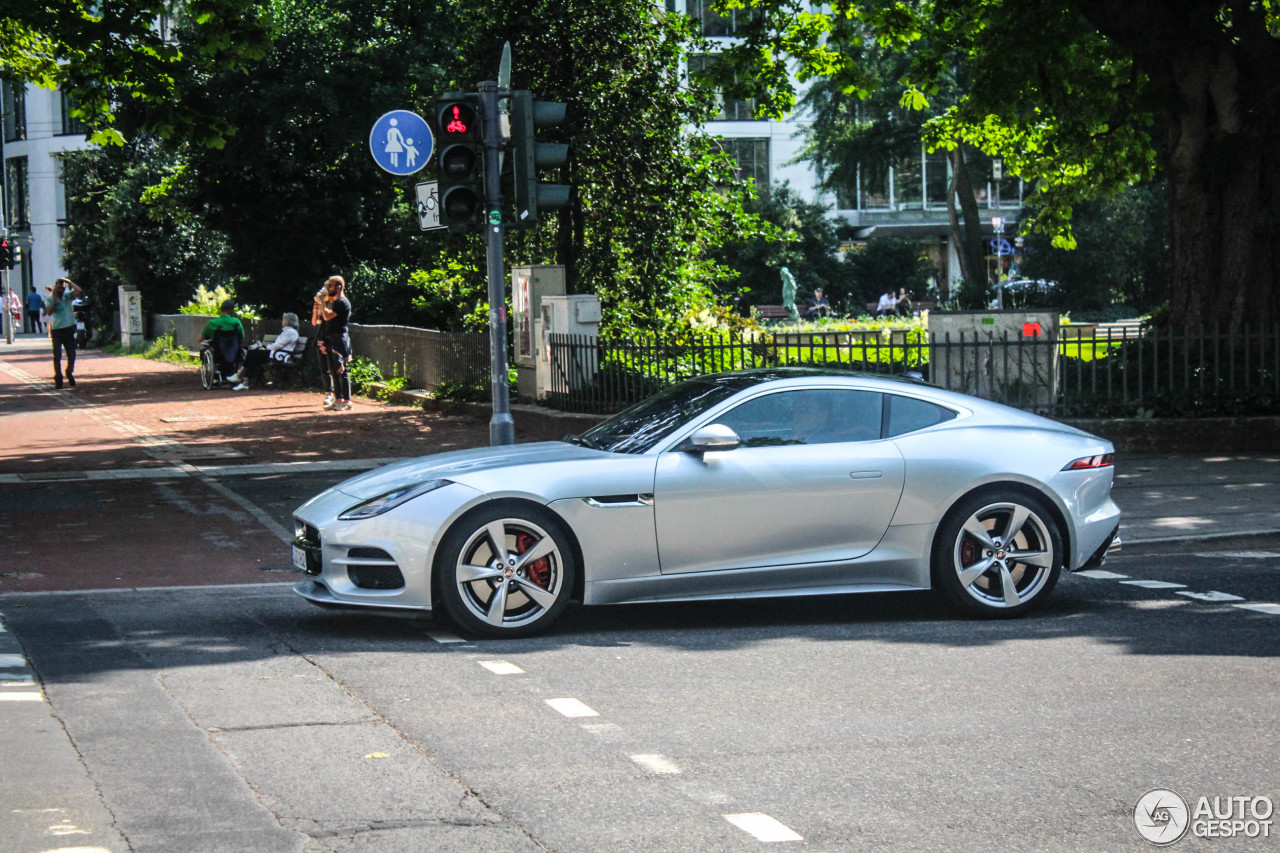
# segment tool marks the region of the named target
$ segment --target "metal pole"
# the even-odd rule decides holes
[[[509,386],[506,341],[505,285],[503,259],[504,233],[501,212],[500,164],[502,151],[505,143],[498,108],[499,87],[495,81],[485,81],[477,84],[483,123],[486,253],[490,318],[491,383],[493,412],[490,424],[490,441],[493,446],[515,444],[515,429],[509,406]]]

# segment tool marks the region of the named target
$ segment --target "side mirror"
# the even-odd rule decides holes
[[[711,451],[726,451],[738,448],[741,443],[740,437],[730,428],[722,424],[712,424],[703,427],[694,432],[679,446],[678,450],[690,453],[703,453]]]

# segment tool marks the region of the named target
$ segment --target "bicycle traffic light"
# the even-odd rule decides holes
[[[564,184],[539,182],[538,169],[558,169],[566,164],[569,152],[568,144],[538,142],[537,129],[559,125],[565,119],[566,107],[565,103],[537,101],[529,90],[518,90],[511,93],[511,111],[515,212],[514,227],[529,229],[537,227],[543,211],[559,210],[568,204],[571,186]]]
[[[471,93],[453,93],[436,103],[436,114],[440,145],[438,160],[438,193],[441,224],[449,226],[451,230],[463,230],[475,224],[484,202],[482,174],[483,151],[481,121],[478,95]]]

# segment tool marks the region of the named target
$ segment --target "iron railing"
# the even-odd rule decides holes
[[[606,413],[622,409],[671,384],[698,375],[749,368],[811,365],[890,375],[911,371],[942,387],[1032,411],[1061,416],[1110,416],[1250,414],[1280,411],[1280,326],[1245,328],[1238,334],[1207,330],[1189,333],[1128,327],[1073,334],[1069,325],[1057,336],[930,335],[912,330],[795,333],[711,336],[680,343],[658,339],[613,339],[560,335],[549,335],[551,387],[548,405],[568,411]]]

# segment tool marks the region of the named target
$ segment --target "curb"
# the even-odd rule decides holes
[[[509,407],[517,428],[525,437],[546,440],[557,440],[570,433],[579,433],[604,420],[606,416],[560,412],[533,405],[516,403]],[[429,391],[415,389],[399,389],[381,397],[386,388],[385,383],[368,383],[365,396],[374,396],[392,403],[420,408],[424,410],[449,415],[469,417],[487,422],[491,417],[493,407],[489,403],[463,402],[436,399]]]

